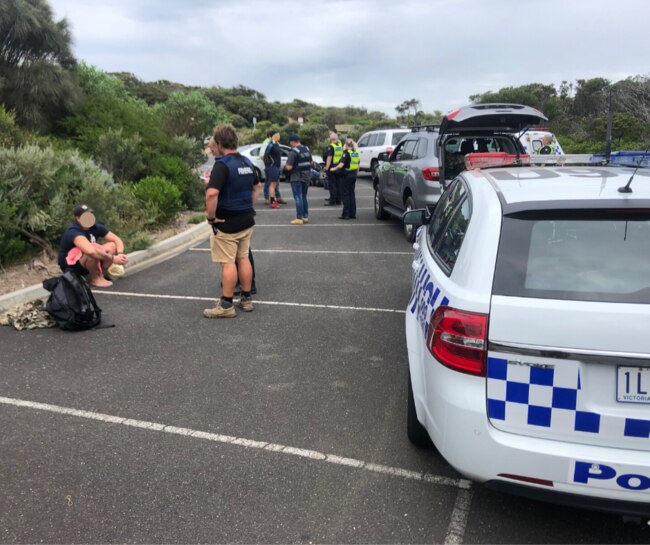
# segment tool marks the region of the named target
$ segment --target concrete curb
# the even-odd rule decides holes
[[[125,276],[129,275],[168,259],[194,245],[201,242],[209,237],[211,230],[207,223],[203,223],[162,241],[145,250],[138,251],[128,254],[129,262],[125,272]],[[3,313],[15,306],[36,299],[49,297],[49,294],[40,283],[17,291],[0,296],[0,313]]]

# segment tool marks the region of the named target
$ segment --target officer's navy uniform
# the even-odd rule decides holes
[[[346,150],[343,155],[342,161],[344,165],[343,172],[340,179],[340,185],[342,196],[343,209],[340,219],[356,219],[356,196],[355,191],[357,176],[359,169],[360,155],[358,150],[353,149],[351,150]]]

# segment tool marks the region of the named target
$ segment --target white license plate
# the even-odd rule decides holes
[[[650,404],[650,367],[635,367],[619,366],[617,369],[617,402],[634,403]]]

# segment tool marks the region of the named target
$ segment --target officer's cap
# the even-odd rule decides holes
[[[298,134],[294,133],[292,133],[289,137],[289,142],[298,141],[300,141]]]

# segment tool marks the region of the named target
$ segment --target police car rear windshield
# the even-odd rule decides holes
[[[504,217],[493,292],[498,295],[567,300],[633,303],[650,303],[650,213],[636,213],[609,211],[566,211],[550,212]]]

